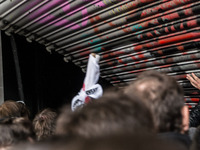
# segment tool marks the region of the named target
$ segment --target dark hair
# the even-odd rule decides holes
[[[35,135],[33,131],[32,124],[29,120],[22,118],[9,118],[2,120],[0,123],[0,134],[1,132],[0,139],[0,147],[5,147],[10,146],[21,143],[22,142],[27,142],[31,140],[34,140]]]
[[[63,135],[76,135],[86,137],[92,137],[112,134],[118,132],[132,132],[140,131],[138,132],[147,131],[151,131],[154,129],[153,120],[149,109],[142,103],[137,99],[134,101],[129,100],[129,98],[122,94],[116,93],[110,93],[111,97],[107,94],[101,98],[90,103],[85,106],[81,109],[71,113],[67,112],[63,112],[58,119],[57,126],[57,134]]]
[[[4,102],[4,103],[0,105],[0,118],[13,117],[19,117],[21,116],[20,109],[18,103],[12,100],[8,100]]]
[[[25,118],[29,119],[30,115],[30,112],[28,108],[25,104],[25,103],[18,101],[17,100],[17,104],[20,110],[20,116]]]
[[[33,121],[34,130],[36,134],[38,140],[43,140],[53,135],[54,135],[56,122],[57,117],[57,113],[55,111],[48,108],[46,109],[45,109],[36,115]]]
[[[124,92],[130,97],[132,97],[133,92],[134,93],[142,99],[142,101],[150,107],[153,113],[155,123],[158,131],[161,132],[172,131],[176,131],[180,132],[182,128],[182,118],[181,109],[184,105],[184,96],[182,87],[178,84],[174,78],[163,73],[161,73],[154,71],[148,71],[143,73],[138,76],[138,77],[132,84],[125,88]]]

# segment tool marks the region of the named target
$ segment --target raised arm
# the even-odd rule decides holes
[[[200,80],[193,72],[191,75],[187,74],[187,77],[186,77],[194,87],[200,90]]]
[[[200,102],[191,110],[190,115],[190,127],[196,127],[200,125]],[[200,80],[193,72],[191,75],[187,74],[187,77],[186,77],[194,87],[200,90]]]
[[[93,53],[89,55],[89,56],[86,73],[83,85],[80,91],[72,100],[71,107],[72,111],[73,111],[79,107],[82,107],[83,105],[88,103],[91,99],[91,98],[96,99],[97,99],[102,96],[103,92],[103,90],[100,84],[97,84],[98,80],[99,80],[100,72],[99,62],[100,56]]]

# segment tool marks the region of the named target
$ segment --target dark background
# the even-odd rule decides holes
[[[65,63],[62,56],[54,52],[52,53],[47,52],[44,46],[39,44],[35,42],[30,43],[26,41],[25,37],[14,35],[16,43],[18,55],[22,81],[24,97],[24,101],[29,108],[32,113],[32,117],[40,110],[49,107],[55,109],[61,108],[65,104],[70,104],[72,98],[78,93],[82,86],[85,75],[79,67],[75,65],[71,62]],[[14,60],[11,44],[10,37],[6,35],[2,31],[2,44],[3,66],[4,90],[4,100],[20,100],[17,82],[16,70]],[[110,87],[111,85],[103,79],[100,78],[99,83],[102,85],[103,89]]]

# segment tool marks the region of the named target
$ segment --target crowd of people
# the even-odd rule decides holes
[[[184,99],[184,93],[183,89],[174,78],[163,73],[152,71],[148,71],[140,74],[134,82],[122,89],[113,88],[105,91],[102,97],[91,101],[83,106],[78,108],[73,112],[70,106],[66,105],[60,111],[47,108],[38,113],[32,121],[29,117],[30,113],[26,105],[22,102],[8,100],[0,105],[0,150],[87,150],[134,150],[199,150],[200,148],[200,120],[196,121],[195,126],[192,122],[197,118],[194,114],[190,117],[188,108],[185,104]],[[193,85],[196,85],[195,75],[188,75],[187,78]],[[194,111],[196,115],[199,111]]]

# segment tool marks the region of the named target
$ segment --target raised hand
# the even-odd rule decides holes
[[[191,75],[187,74],[187,77],[186,77],[194,87],[200,90],[200,80],[193,72]]]

